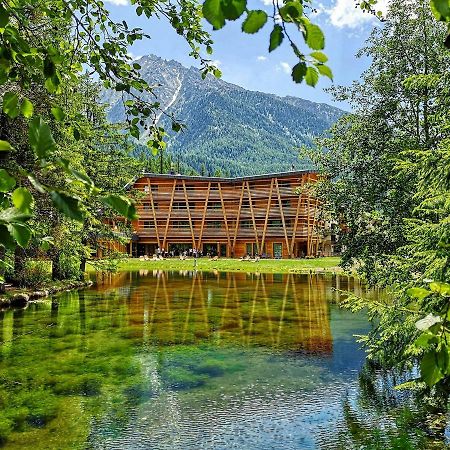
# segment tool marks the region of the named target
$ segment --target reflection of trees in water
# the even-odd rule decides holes
[[[431,418],[428,408],[424,408],[423,397],[419,394],[404,390],[396,390],[395,387],[409,378],[412,374],[399,374],[392,371],[384,371],[368,360],[360,371],[358,389],[356,395],[348,394],[343,403],[343,422],[337,439],[338,443],[329,448],[348,449],[405,449],[435,450],[447,448],[445,441],[445,424],[442,428],[442,421],[438,420],[439,427],[432,429],[426,425]],[[440,419],[439,415],[433,419]]]
[[[145,332],[146,339],[160,344],[195,343],[204,340],[242,345],[278,347],[299,351],[331,353],[332,349],[332,341],[329,312],[329,298],[331,291],[327,291],[328,280],[316,275],[300,276],[292,274],[280,275],[264,274],[254,275],[227,273],[201,273],[191,272],[181,275],[161,271],[154,274],[143,274],[134,281],[136,286],[131,293],[128,303],[130,333],[136,334]]]

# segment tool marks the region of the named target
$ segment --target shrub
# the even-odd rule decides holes
[[[59,266],[60,274],[62,279],[78,279],[80,272],[80,261],[78,256],[74,255],[70,255],[63,253],[60,257],[59,262]]]
[[[39,288],[43,287],[50,278],[50,274],[49,265],[48,261],[42,260],[32,260],[26,262],[24,269],[19,273],[15,275],[15,277],[21,286],[33,288]]]
[[[12,421],[4,417],[0,417],[0,445],[4,444],[7,440],[8,437],[11,432],[12,428]]]

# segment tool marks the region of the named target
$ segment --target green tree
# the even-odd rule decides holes
[[[432,118],[443,108],[436,101],[440,94],[438,87],[411,85],[404,81],[414,77],[440,76],[450,65],[450,55],[442,49],[442,40],[445,33],[445,26],[437,26],[426,1],[399,1],[393,0],[384,27],[374,29],[364,48],[357,55],[372,58],[372,63],[359,82],[354,82],[350,88],[334,88],[335,99],[348,101],[353,107],[353,113],[344,117],[331,129],[330,136],[319,140],[319,151],[308,152],[316,164],[326,176],[318,191],[339,221],[346,225],[341,234],[344,265],[351,266],[356,264],[360,273],[373,282],[384,279],[387,284],[391,281],[389,257],[405,244],[405,218],[410,217],[417,202],[413,195],[417,181],[415,172],[405,171],[400,173],[395,170],[400,153],[409,149],[430,149],[436,146],[442,135],[442,130]]]

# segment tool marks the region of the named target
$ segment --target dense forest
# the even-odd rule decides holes
[[[450,125],[449,107],[450,53],[444,46],[447,30],[445,24],[437,24],[427,2],[392,0],[383,28],[375,28],[359,54],[371,57],[371,65],[351,87],[335,87],[335,98],[351,102],[353,113],[342,118],[331,129],[331,136],[317,140],[317,147],[306,152],[325,176],[316,192],[327,205],[327,213],[342,224],[341,243],[344,249],[342,260],[343,267],[356,267],[361,276],[372,285],[385,287],[392,292],[392,303],[373,302],[353,296],[345,301],[345,306],[355,311],[366,308],[377,325],[368,336],[361,337],[361,342],[367,347],[370,365],[411,375],[402,388],[415,391],[419,410],[423,413],[416,420],[428,428],[428,432],[443,435],[447,422],[445,418],[450,390],[449,338],[450,256]],[[421,378],[412,376],[417,363],[420,367]]]

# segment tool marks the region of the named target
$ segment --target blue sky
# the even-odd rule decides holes
[[[268,24],[256,35],[246,35],[240,31],[242,19],[235,22],[230,22],[221,30],[213,32],[210,25],[205,23],[206,29],[211,32],[214,43],[214,52],[211,58],[216,61],[222,72],[222,78],[226,81],[239,85],[247,89],[276,94],[282,96],[289,95],[331,104],[347,109],[346,105],[333,103],[331,95],[323,90],[331,86],[332,82],[324,77],[314,89],[304,84],[298,85],[291,80],[290,73],[291,67],[296,63],[296,59],[288,45],[283,45],[269,54],[267,49],[271,28]],[[319,12],[310,18],[321,26],[326,36],[326,52],[330,59],[329,64],[333,71],[335,84],[348,85],[360,75],[370,62],[366,59],[356,59],[355,54],[365,41],[374,25],[379,26],[379,22],[370,15],[362,13],[355,5],[355,0],[324,0],[313,3]],[[126,20],[130,26],[142,28],[153,39],[137,42],[130,51],[136,57],[151,53],[166,59],[174,59],[186,66],[196,65],[196,61],[189,57],[189,47],[183,39],[174,32],[165,20],[148,19],[136,16],[134,7],[129,4],[129,0],[106,0],[113,18],[117,20]],[[270,13],[272,0],[248,0],[248,7],[252,9],[264,9]],[[380,0],[380,10],[384,7],[387,0]]]

